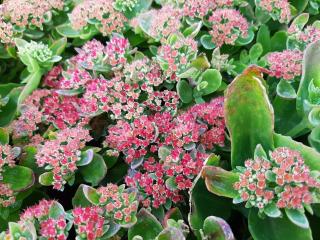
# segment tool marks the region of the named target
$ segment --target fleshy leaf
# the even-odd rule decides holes
[[[34,175],[32,170],[26,167],[20,166],[16,166],[12,167],[9,167],[5,169],[4,168],[3,177],[3,183],[7,183],[11,185],[12,190],[17,191],[22,191],[32,186],[33,185],[35,180]]]
[[[137,215],[137,222],[134,226],[129,229],[128,234],[128,239],[131,240],[136,236],[140,236],[144,239],[156,239],[157,236],[163,229],[160,223],[150,212],[145,209],[141,209]]]
[[[306,100],[308,100],[309,96],[309,89],[308,89],[311,82],[313,79],[313,83],[316,87],[320,87],[320,60],[319,62],[320,56],[320,40],[309,45],[305,51],[303,59],[303,63],[302,76],[299,87],[297,95],[297,110],[300,114],[302,117],[305,113],[304,105]]]
[[[249,215],[249,230],[254,240],[282,240],[286,239],[303,240],[313,240],[310,228],[306,229],[301,228],[291,222],[285,215],[281,218],[271,218],[267,217],[263,219],[258,216],[257,210],[251,208]]]
[[[231,162],[233,169],[237,166],[243,166],[245,160],[252,158],[257,144],[261,144],[264,150],[269,152],[273,147],[273,143],[272,136],[274,128],[274,116],[273,109],[269,101],[264,85],[263,85],[260,68],[255,66],[251,66],[245,70],[243,74],[239,75],[229,86],[226,93],[225,108],[226,123],[231,137]]]
[[[105,176],[107,172],[107,167],[105,163],[103,158],[98,154],[94,154],[94,156],[91,162],[88,164],[79,168],[81,174],[85,181],[92,184],[94,186],[98,185],[100,182]]]
[[[193,92],[191,87],[188,82],[184,80],[180,80],[177,84],[177,92],[180,98],[183,103],[190,103],[193,99]]]
[[[226,240],[235,240],[233,233],[228,223],[223,219],[218,217],[213,216],[209,216],[211,217],[206,218],[203,225],[203,232],[204,234],[207,239]]]
[[[293,223],[302,228],[307,229],[309,228],[309,223],[307,218],[304,213],[303,213],[296,209],[285,209],[286,214],[289,220]]]
[[[203,95],[207,95],[212,93],[216,91],[220,86],[222,82],[222,77],[219,71],[215,69],[208,69],[202,74],[200,84],[205,83],[206,83],[205,87],[203,89],[199,90],[202,94]]]
[[[210,166],[205,166],[202,170],[202,176],[205,180],[206,185],[208,190],[216,195],[230,198],[234,198],[238,196],[238,192],[235,190],[233,186],[235,182],[239,181],[239,175],[236,173],[230,172],[218,167]]]

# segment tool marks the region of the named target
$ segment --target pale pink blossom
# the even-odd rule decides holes
[[[249,24],[246,19],[242,16],[238,10],[232,9],[216,9],[209,18],[209,22],[212,26],[212,30],[209,32],[212,37],[212,42],[220,47],[224,44],[234,45],[236,40],[240,37],[245,38],[248,36]]]

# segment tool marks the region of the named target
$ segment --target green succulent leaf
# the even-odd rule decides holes
[[[44,186],[52,186],[53,184],[54,179],[53,178],[53,173],[51,172],[44,172],[46,173],[42,173],[39,177],[39,183]]]
[[[234,189],[233,185],[238,181],[239,181],[239,175],[236,173],[227,171],[221,168],[212,166],[205,166],[202,170],[202,176],[205,180],[206,185],[208,190],[209,191],[219,196],[227,197],[230,198],[234,198],[238,196],[238,192]]]
[[[163,229],[160,223],[150,212],[145,209],[141,209],[137,215],[137,222],[134,226],[129,229],[128,234],[128,239],[130,240],[134,239],[135,236],[141,236],[143,240],[144,239],[155,239],[158,235]]]
[[[177,92],[180,98],[183,103],[190,103],[193,99],[193,91],[191,87],[187,81],[185,80],[180,80],[177,84],[176,89],[177,87]]]
[[[298,91],[297,96],[297,110],[300,114],[302,116],[304,115],[306,110],[304,106],[305,102],[305,101],[309,99],[309,86],[312,80],[315,87],[320,87],[320,60],[319,62],[320,56],[320,40],[309,45],[306,50],[304,54],[303,63],[303,72]]]
[[[11,185],[11,189],[15,191],[22,191],[30,187],[34,184],[35,179],[34,174],[32,170],[26,167],[20,166],[15,166],[13,167],[7,167],[4,169],[3,176],[3,183],[6,183]]]
[[[215,48],[216,46],[212,41],[212,37],[208,34],[204,35],[200,38],[200,41],[202,45],[205,49],[211,50]]]
[[[100,182],[105,176],[107,172],[107,167],[104,161],[103,157],[98,154],[94,154],[92,161],[88,164],[79,168],[81,174],[85,181],[92,184],[94,186],[98,185]]]
[[[307,229],[309,228],[309,223],[307,218],[304,213],[296,209],[285,209],[286,214],[289,220],[296,225],[302,228]]]
[[[257,210],[251,208],[249,215],[249,230],[252,235],[254,240],[282,240],[286,239],[303,240],[313,240],[310,228],[305,229],[299,227],[291,222],[285,215],[281,218],[271,218],[267,217],[263,219],[258,216]]]
[[[203,89],[199,90],[202,94],[203,95],[207,95],[212,93],[216,91],[221,85],[222,81],[222,77],[219,71],[215,69],[208,69],[201,75],[201,79],[200,84],[205,83],[205,87]]]
[[[235,240],[235,238],[231,229],[229,225],[224,219],[217,217],[213,216],[209,216],[209,217],[205,219],[203,226],[203,232],[204,236],[208,239],[225,240]]]
[[[279,96],[286,99],[295,99],[297,96],[296,92],[292,85],[287,81],[282,79],[278,84],[276,90],[276,91],[278,95]]]
[[[67,23],[60,25],[56,27],[56,30],[61,36],[69,38],[76,38],[80,37],[80,32],[76,30],[73,29],[70,23]]]
[[[234,79],[232,83],[229,85],[226,93],[225,108],[226,123],[231,137],[231,162],[233,169],[237,166],[243,166],[245,160],[253,157],[257,144],[261,144],[264,150],[267,151],[271,150],[273,146],[274,116],[273,109],[269,101],[260,71],[258,67],[252,66],[245,70],[245,72]]]
[[[7,129],[5,128],[0,128],[0,144],[3,145],[8,144],[9,142],[9,134]]]

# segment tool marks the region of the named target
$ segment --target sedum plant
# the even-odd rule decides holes
[[[86,240],[187,240],[241,240],[318,240],[320,182],[319,69],[320,55],[319,0],[62,0],[3,0],[0,9],[0,239]]]

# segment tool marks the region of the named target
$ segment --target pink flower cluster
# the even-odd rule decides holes
[[[3,14],[9,18],[11,23],[17,25],[18,27],[22,27],[35,26],[42,29],[44,23],[48,20],[45,19],[50,19],[52,14],[52,10],[62,10],[64,6],[64,0],[53,0],[55,1],[47,0],[9,0],[2,3],[2,8]]]
[[[78,68],[72,69],[69,68],[67,71],[63,71],[62,74],[62,76],[59,81],[57,88],[62,89],[71,89],[76,90],[84,86],[85,86],[86,83],[92,79],[91,76],[86,70]],[[50,73],[50,75],[52,74],[54,73]],[[53,70],[56,71],[56,70],[57,69]]]
[[[12,122],[11,127],[13,131],[13,138],[25,137],[26,136],[31,137],[33,134],[38,128],[37,124],[41,123],[42,119],[42,113],[40,109],[41,109],[42,103],[44,98],[50,95],[50,91],[48,90],[36,90],[25,100],[23,105],[21,109],[21,113],[20,117],[16,120]]]
[[[107,44],[105,50],[108,60],[108,62],[112,67],[121,66],[126,63],[125,53],[129,46],[129,43],[127,39],[120,37],[113,37]]]
[[[287,23],[289,22],[291,18],[291,14],[290,5],[288,0],[258,0],[257,2],[256,0],[257,7],[269,13],[271,17],[275,20],[279,20],[279,22],[283,23]]]
[[[153,123],[146,116],[142,116],[139,118],[134,120],[131,124],[125,121],[121,120],[117,121],[117,125],[109,127],[109,134],[106,138],[106,146],[113,149],[117,149],[117,151],[122,152],[126,155],[126,162],[131,163],[134,159],[138,159],[145,156],[147,152],[146,148],[153,142],[156,140],[156,129]]]
[[[60,95],[54,91],[50,90],[36,90],[25,101],[21,111],[21,116],[17,120],[12,123],[11,127],[13,130],[13,134],[14,138],[29,136],[29,137],[33,135],[38,129],[38,124],[42,123],[49,124],[54,124],[54,126],[60,129],[64,129],[71,127],[82,126],[87,123],[88,119],[80,115],[79,106],[80,102],[78,97],[74,96],[64,96]],[[47,76],[47,84],[56,84],[52,78],[50,83]]]
[[[103,215],[104,214],[104,210],[102,208],[93,206],[95,207],[87,207],[83,208],[79,207],[72,210],[72,214],[74,218],[73,222],[76,230],[77,235],[82,239],[93,240],[99,239],[103,236],[106,226],[107,222]]]
[[[130,63],[126,64],[123,70],[123,74],[127,83],[134,84],[138,83],[142,90],[148,92],[152,92],[153,90],[152,88],[158,86],[163,83],[165,79],[164,79],[160,66],[155,62],[146,57],[144,57],[144,58],[136,60]]]
[[[274,202],[278,208],[291,208],[296,209],[303,208],[305,204],[309,204],[313,203],[313,190],[320,187],[320,182],[315,179],[311,176],[310,169],[305,165],[304,161],[299,152],[290,149],[285,147],[275,149],[270,155],[271,161],[260,158],[253,160],[246,160],[245,165],[246,169],[240,176],[239,182],[235,183],[234,188],[239,191],[240,196],[243,201],[247,201],[249,207],[257,207],[261,209]]]
[[[209,103],[201,104],[191,108],[186,112],[174,119],[168,112],[156,114],[148,117],[148,122],[143,124],[150,127],[150,137],[148,141],[144,141],[141,148],[135,150],[137,142],[144,138],[137,135],[133,138],[126,138],[123,145],[117,145],[121,140],[121,134],[116,135],[115,130],[111,127],[107,136],[106,143],[112,147],[125,154],[127,163],[132,163],[133,173],[126,177],[126,181],[127,185],[138,188],[141,193],[141,202],[146,207],[152,206],[157,208],[170,200],[178,202],[183,199],[181,192],[190,188],[193,180],[202,168],[204,160],[208,157],[206,150],[212,150],[214,145],[223,145],[224,141],[224,129],[225,127],[223,115],[223,98],[218,98]],[[145,129],[140,127],[140,129],[130,130],[142,134]],[[209,143],[201,144],[203,139],[209,139]],[[139,162],[143,164],[140,166],[135,164]],[[160,160],[156,157],[157,152]],[[120,148],[125,145],[124,149]]]
[[[184,4],[183,13],[184,16],[187,16],[192,18],[196,17],[197,18],[202,18],[206,16],[209,12],[214,10],[217,8],[230,7],[232,6],[234,1],[232,0],[186,0]]]
[[[242,16],[238,10],[232,9],[216,9],[209,18],[209,22],[212,26],[212,30],[209,32],[212,37],[212,42],[220,47],[224,44],[234,45],[236,40],[240,37],[245,38],[248,36],[249,25],[246,19]]]
[[[292,80],[296,77],[300,76],[302,72],[302,66],[303,52],[299,50],[285,50],[282,52],[275,52],[271,53],[267,56],[267,60],[270,67],[270,75],[275,77],[278,78],[282,78],[286,80]]]
[[[70,19],[73,28],[77,30],[81,30],[88,25],[93,21],[97,21],[99,31],[105,36],[110,35],[114,32],[120,32],[124,29],[124,24],[127,20],[125,16],[120,12],[116,11],[113,7],[113,0],[85,0],[80,3],[76,5],[71,14]]]
[[[13,43],[13,39],[14,33],[13,26],[9,21],[8,23],[6,22],[0,17],[0,39],[2,43]]]
[[[320,28],[312,25],[310,25],[303,29],[301,29],[295,25],[293,23],[288,30],[288,31],[290,38],[292,38],[296,41],[297,41],[299,45],[303,45],[302,46],[301,50],[304,50],[305,47],[314,42],[318,40],[320,40]]]
[[[162,45],[158,50],[158,54],[157,58],[159,63],[162,67],[167,78],[173,81],[178,80],[177,75],[181,74],[187,70],[191,61],[196,58],[197,52],[197,42],[191,38],[178,37],[178,39],[172,43],[167,43]]]
[[[52,168],[53,178],[53,189],[63,190],[63,186],[66,182],[74,173],[77,168],[76,164],[80,159],[80,151],[91,138],[89,134],[89,131],[80,127],[75,128],[67,128],[61,131],[56,134],[56,139],[47,141],[41,146],[39,146],[39,149],[36,155],[36,160],[39,167],[48,166]]]
[[[99,201],[99,206],[103,206],[106,212],[106,216],[110,219],[114,221],[114,222],[123,226],[128,226],[136,222],[136,215],[138,207],[138,204],[136,200],[136,192],[130,192],[129,189],[125,189],[125,185],[119,186],[111,183],[106,186],[97,188],[97,191],[100,196]]]
[[[0,180],[2,180],[2,176],[1,173],[3,172],[3,168],[6,166],[13,167],[15,165],[15,161],[14,159],[15,157],[13,153],[12,148],[11,146],[7,144],[3,145],[0,144]]]
[[[172,5],[166,5],[161,8],[162,9],[156,10],[151,10],[147,13],[150,18],[150,26],[148,32],[150,36],[159,41],[163,41],[171,34],[179,32],[181,25],[182,12],[180,8],[176,8]],[[144,14],[140,15],[144,17]]]
[[[38,236],[41,236],[41,239],[50,240],[56,239],[57,240],[67,240],[67,223],[65,217],[64,212],[55,218],[49,217],[50,210],[55,205],[60,203],[50,200],[41,200],[38,204],[33,206],[26,209],[24,213],[20,215],[20,222],[32,222],[36,226],[37,230]]]
[[[11,188],[11,185],[9,184],[1,183],[0,181],[0,207],[5,207],[5,208],[10,206],[11,205],[15,203],[16,199],[15,195],[14,197],[14,192]]]
[[[86,87],[86,91],[81,100],[80,100],[82,112],[85,113],[90,114],[100,111],[110,112],[114,115],[112,117],[116,119],[125,119],[130,120],[139,117],[142,113],[144,109],[138,101],[140,94],[139,84],[135,84],[131,85],[124,82],[121,77],[115,77],[109,80],[103,79],[95,79],[89,82]]]

